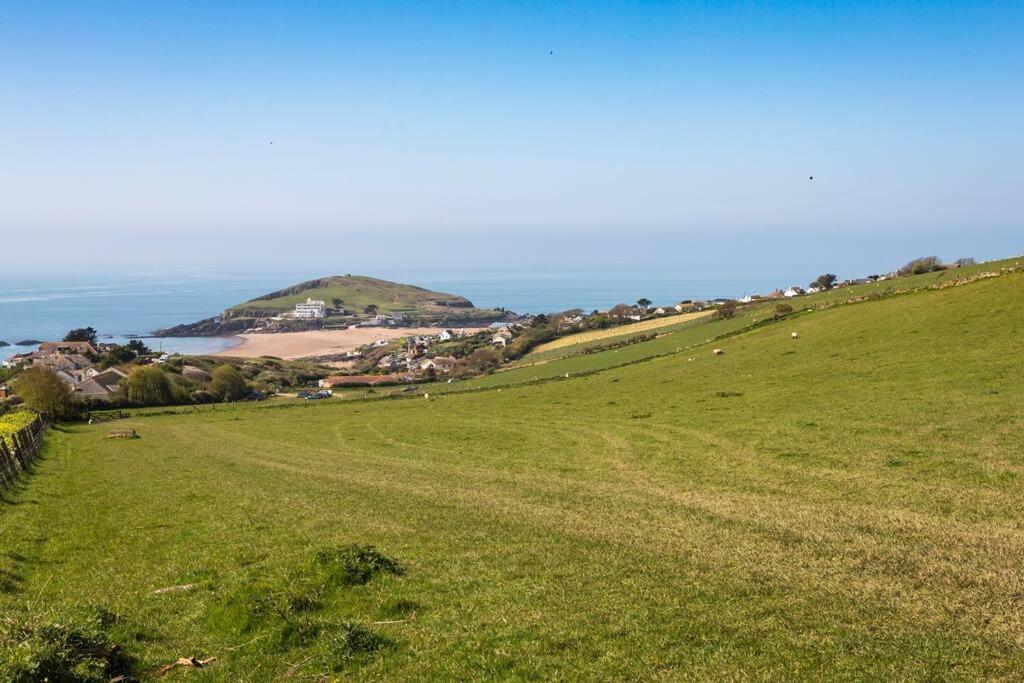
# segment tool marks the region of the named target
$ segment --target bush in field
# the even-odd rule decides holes
[[[216,368],[212,374],[211,388],[213,392],[217,393],[223,400],[230,401],[238,400],[245,397],[249,391],[245,378],[232,366],[228,365],[223,365]]]
[[[168,375],[158,368],[151,366],[141,366],[132,369],[122,383],[122,390],[127,401],[134,405],[151,406],[169,405],[176,401],[176,393]]]
[[[735,315],[737,307],[737,302],[731,300],[723,303],[715,310],[714,317],[717,319],[726,319],[733,318]]]
[[[53,370],[39,366],[27,368],[16,377],[12,384],[15,393],[23,399],[25,405],[50,415],[56,419],[71,419],[77,415],[77,408],[72,387],[57,375]]]
[[[792,306],[788,304],[784,303],[778,303],[774,308],[773,317],[777,319],[789,314],[793,312],[794,310]]]

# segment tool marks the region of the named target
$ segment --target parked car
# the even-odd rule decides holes
[[[312,395],[314,392],[307,390],[302,390],[297,392],[296,396],[298,397],[296,398],[306,398]]]
[[[319,392],[311,393],[303,398],[308,401],[309,400],[318,400],[330,398],[332,395],[332,393],[328,391],[317,391]]]

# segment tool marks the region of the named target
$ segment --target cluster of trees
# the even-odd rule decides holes
[[[837,281],[837,277],[835,274],[827,273],[818,276],[814,281],[809,284],[811,289],[827,290],[832,289]]]
[[[71,329],[62,341],[71,342],[88,342],[95,345],[97,341],[97,331],[92,326],[88,327]]]
[[[194,389],[196,383],[181,375],[166,372],[157,366],[139,366],[131,371],[122,383],[121,390],[127,403],[138,406],[154,406],[180,404],[192,402],[205,403],[219,401],[235,401],[247,397],[251,390],[245,378],[232,365],[221,365],[214,369],[208,388]]]
[[[198,388],[196,383],[181,375],[166,371],[158,366],[135,366],[120,385],[120,394],[111,401],[100,404],[88,404],[75,395],[71,386],[50,369],[42,366],[34,366],[24,369],[12,380],[11,385],[20,402],[27,406],[46,413],[58,420],[75,419],[85,408],[125,406],[156,406],[241,400],[249,396],[253,389],[244,376],[233,366],[224,364],[215,368],[205,388]]]
[[[941,269],[941,263],[939,258],[935,256],[927,256],[914,259],[906,264],[897,271],[901,276],[922,274],[932,272]]]

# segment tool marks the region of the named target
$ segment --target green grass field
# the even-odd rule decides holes
[[[1024,665],[1024,531],[1023,272],[980,282],[811,312],[718,340],[726,355],[713,356],[704,341],[748,324],[742,317],[689,327],[644,344],[505,372],[450,387],[502,388],[403,400],[223,406],[180,415],[154,415],[98,425],[70,425],[49,433],[43,462],[0,506],[0,610],[13,616],[96,606],[116,615],[110,633],[148,672],[180,656],[218,657],[207,669],[171,673],[168,680],[272,680],[321,674],[360,679],[940,679],[1017,678]],[[405,567],[400,575],[383,572],[362,585],[328,583],[316,554],[352,544],[372,545]],[[139,430],[139,440],[104,439],[111,428]],[[570,379],[532,383],[548,367]]]

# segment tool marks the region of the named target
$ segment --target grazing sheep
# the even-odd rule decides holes
[[[791,337],[794,339],[798,338],[799,334],[795,331],[791,333]]]
[[[724,350],[720,348],[717,348],[713,350],[713,354],[716,355],[722,355],[724,354]]]

